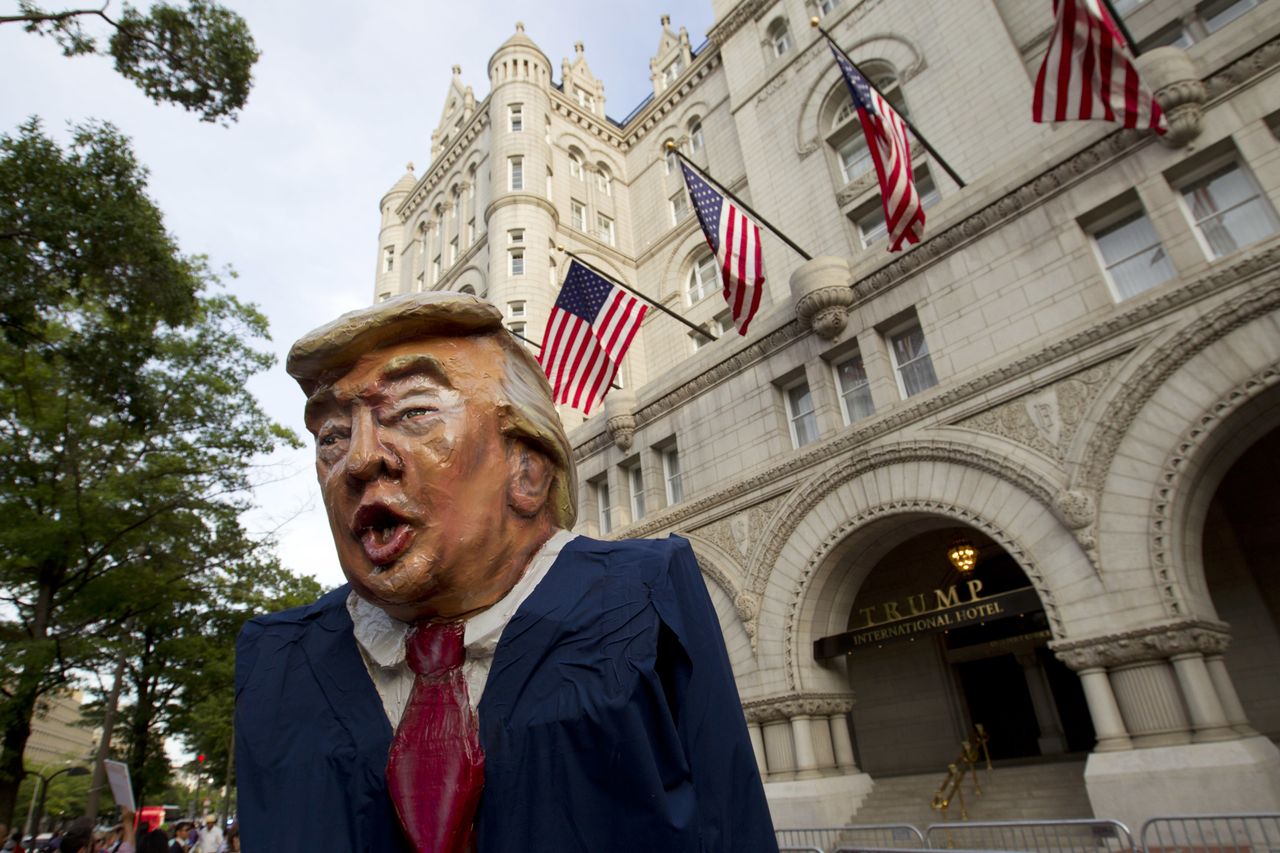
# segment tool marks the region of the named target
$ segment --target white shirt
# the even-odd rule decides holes
[[[405,661],[405,635],[411,625],[392,618],[377,606],[362,599],[353,590],[346,602],[353,624],[354,635],[372,681],[393,729],[397,727],[413,685],[414,675]],[[578,536],[570,531],[558,530],[536,553],[521,577],[508,593],[495,604],[467,620],[464,629],[465,660],[462,668],[467,684],[470,703],[473,710],[477,707],[492,663],[493,656],[503,631],[520,606],[546,575],[563,547]]]
[[[199,853],[217,853],[223,843],[224,838],[220,827],[216,825],[203,827],[200,830],[197,846]]]

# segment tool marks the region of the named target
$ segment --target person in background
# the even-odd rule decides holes
[[[176,826],[173,840],[168,846],[168,853],[185,853],[188,849],[188,839],[192,826],[191,822],[181,821]]]
[[[235,823],[227,830],[225,842],[221,849],[220,853],[240,853],[241,849],[240,842],[240,836],[238,823]]]
[[[200,853],[217,853],[222,847],[224,840],[223,830],[217,824],[216,816],[208,813],[205,817],[205,825],[201,833],[195,849]]]
[[[82,819],[72,825],[65,835],[61,837],[59,850],[63,853],[90,853],[91,849],[93,828],[91,822],[87,819]],[[135,843],[134,820],[134,813],[127,809],[122,809],[122,838],[116,853],[136,853]]]

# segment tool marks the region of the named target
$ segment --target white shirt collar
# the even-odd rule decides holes
[[[517,610],[545,576],[565,545],[577,538],[577,534],[567,530],[558,530],[535,554],[522,576],[507,594],[495,604],[467,620],[464,631],[464,643],[468,658],[492,656],[504,629]],[[403,662],[405,654],[404,638],[410,624],[392,618],[379,607],[363,599],[353,591],[348,597],[346,604],[353,623],[353,631],[357,642],[371,661],[384,668],[397,667]]]

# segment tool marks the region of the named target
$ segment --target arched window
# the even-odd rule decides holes
[[[612,192],[612,177],[611,172],[605,163],[601,162],[597,164],[596,178],[598,191],[606,196],[611,196]]]
[[[690,123],[688,132],[690,153],[695,155],[702,151],[704,144],[704,137],[701,122],[696,118]]]
[[[841,185],[854,181],[873,168],[873,161],[845,83],[841,80],[828,97],[828,103],[823,112],[831,117],[824,124],[830,128],[826,142],[833,153]],[[862,69],[899,114],[909,119],[909,111],[896,74],[891,67],[881,63],[862,63]]]
[[[776,18],[769,26],[767,30],[767,42],[774,57],[780,57],[789,52],[792,46],[790,33],[786,21],[781,18]]]
[[[475,294],[475,289],[470,285],[469,284],[461,286],[460,292],[473,295]]]
[[[571,176],[580,180],[584,178],[583,165],[583,159],[581,153],[575,148],[569,149],[569,172]]]
[[[674,173],[678,170],[678,160],[674,150],[668,147],[668,143],[674,141],[669,139],[663,141],[662,150],[665,154],[665,174],[670,175]]]
[[[690,305],[696,304],[720,289],[720,283],[719,272],[714,255],[708,251],[704,251],[696,259],[692,265],[687,279],[687,291],[688,301]]]

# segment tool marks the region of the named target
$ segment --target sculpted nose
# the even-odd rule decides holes
[[[395,450],[384,442],[380,427],[371,413],[363,413],[353,419],[349,448],[345,460],[345,470],[347,475],[355,480],[367,481],[382,476],[398,477],[401,469],[400,460]]]

